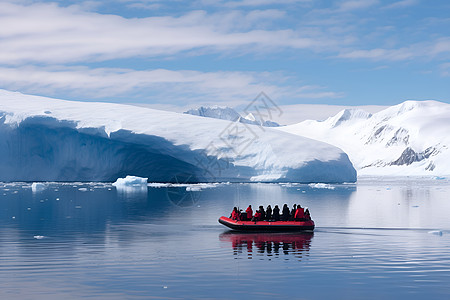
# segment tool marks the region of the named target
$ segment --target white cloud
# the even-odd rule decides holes
[[[404,48],[398,49],[387,49],[375,48],[377,49],[363,50],[352,50],[348,52],[343,52],[338,56],[342,58],[359,59],[363,59],[384,60],[388,60],[395,61],[408,59],[418,55],[412,52],[408,49]]]
[[[321,87],[313,86],[288,86],[283,83],[284,79],[282,75],[263,72],[203,72],[187,70],[176,70],[159,69],[143,71],[107,68],[90,69],[86,67],[65,67],[61,66],[44,68],[32,67],[0,67],[0,88],[25,92],[50,95],[54,96],[60,93],[77,97],[88,98],[129,97],[128,101],[135,101],[140,100],[164,103],[200,103],[238,105],[252,99],[262,91],[273,97],[279,97],[295,99],[337,98],[340,94],[325,90]]]
[[[424,53],[417,47],[405,46],[395,49],[386,49],[384,45],[365,50],[358,49],[358,45],[364,41],[365,37],[360,35],[359,27],[364,26],[363,21],[339,17],[330,10],[314,10],[296,26],[288,26],[293,29],[274,29],[273,23],[286,17],[286,10],[272,9],[243,11],[235,10],[223,10],[213,13],[202,11],[193,11],[177,16],[165,16],[141,18],[126,18],[116,15],[106,15],[86,11],[80,6],[61,7],[56,4],[42,3],[22,5],[0,2],[0,38],[2,43],[0,49],[0,64],[9,65],[18,65],[30,63],[55,64],[102,61],[127,58],[165,58],[182,54],[227,54],[238,55],[248,53],[266,53],[272,51],[278,53],[286,49],[302,49],[317,53],[336,53],[341,58],[404,60],[419,56]],[[340,2],[338,11],[343,12],[367,8],[378,4],[377,0],[358,1],[348,0]],[[448,39],[442,39],[430,50],[433,55],[448,52],[450,47]],[[134,1],[122,0],[129,4],[159,5],[161,1]],[[238,3],[272,3],[272,0],[245,0]],[[293,0],[286,0],[285,3],[297,2]],[[93,5],[98,2],[86,1]],[[402,5],[411,4],[402,1]]]
[[[430,53],[434,55],[437,55],[443,53],[449,53],[450,51],[450,38],[442,38],[432,45]]]
[[[152,57],[167,56],[197,49],[203,49],[213,53],[228,51],[232,49],[258,52],[284,48],[307,49],[321,49],[339,42],[320,37],[308,36],[308,32],[298,32],[290,29],[284,30],[265,30],[257,27],[259,21],[263,28],[270,18],[279,18],[283,16],[282,12],[276,10],[262,11],[253,11],[248,13],[236,12],[209,14],[204,11],[194,11],[178,17],[169,16],[127,19],[116,15],[105,15],[84,11],[75,6],[63,8],[53,4],[36,4],[29,6],[24,6],[1,2],[0,29],[0,38],[2,42],[0,49],[0,64],[18,64],[30,62],[49,63],[60,63],[84,61],[99,61],[135,57]]]
[[[339,5],[339,6],[338,10],[344,12],[356,10],[363,9],[373,6],[379,3],[379,1],[377,0],[363,0],[365,1],[359,0],[345,0],[347,1],[342,1]]]
[[[389,9],[399,9],[407,7],[413,6],[419,3],[419,1],[417,0],[403,0],[401,1],[395,2],[384,7],[382,8]]]
[[[343,51],[337,56],[341,58],[358,59],[380,60],[397,61],[409,60],[419,58],[425,61],[433,59],[438,55],[446,55],[450,54],[450,38],[441,38],[428,42],[423,42],[410,45],[409,46],[395,49],[388,49],[382,48],[351,50]]]
[[[311,0],[242,0],[238,1],[208,0],[201,0],[200,2],[203,4],[207,5],[222,6],[234,8],[239,7],[250,7],[274,5],[296,4],[301,3],[309,3],[313,1]]]
[[[450,76],[450,61],[449,63],[445,63],[440,65],[441,72],[441,76],[446,77]]]
[[[154,10],[161,8],[162,5],[158,3],[146,3],[139,2],[135,3],[132,3],[128,5],[128,7],[137,9]]]

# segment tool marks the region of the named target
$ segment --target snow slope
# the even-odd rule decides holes
[[[372,114],[356,109],[346,109],[322,122],[309,120],[296,124],[280,128],[280,130],[323,141],[339,147],[346,152],[357,169],[359,175],[450,175],[450,105],[435,101],[407,101],[401,104],[387,108],[377,113]]]
[[[143,177],[155,182],[264,181],[321,182],[352,182],[356,180],[356,173],[346,154],[334,146],[269,128],[227,121],[125,105],[108,103],[87,103],[32,96],[0,90],[0,181],[114,181],[118,178],[128,175]]]
[[[263,121],[258,119],[251,113],[244,117],[243,117],[237,112],[233,109],[229,107],[222,107],[220,106],[206,107],[203,106],[197,109],[191,109],[183,113],[199,116],[220,119],[224,120],[233,121],[233,122],[238,121],[242,123],[262,126],[269,127],[276,127],[280,126],[278,123],[268,120]]]

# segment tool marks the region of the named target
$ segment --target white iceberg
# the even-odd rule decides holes
[[[196,183],[201,182],[248,182],[253,181],[276,182],[324,182],[356,182],[356,172],[346,154],[338,148],[325,143],[269,128],[222,120],[119,104],[67,101],[27,95],[0,90],[0,181],[114,181],[125,173],[147,178],[152,182]]]
[[[131,176],[129,175],[124,178],[118,178],[112,185],[116,187],[147,187],[147,182],[148,178],[144,178],[135,176]]]
[[[430,231],[427,233],[431,234],[441,236],[443,235],[443,231],[439,230],[433,230],[435,231]]]
[[[309,184],[310,187],[320,189],[327,189],[334,190],[335,188],[336,187],[329,185],[331,184],[319,183],[315,183],[313,184]]]
[[[32,190],[33,193],[40,192],[46,189],[47,187],[47,185],[43,183],[37,182],[33,182],[31,186]]]
[[[186,186],[186,191],[201,191],[202,189],[201,187],[195,186],[188,186],[187,188]]]
[[[136,176],[131,176],[129,175],[124,178],[118,178],[112,185],[117,188],[116,189],[118,192],[128,194],[145,194],[148,192],[147,183],[147,179],[149,178],[144,178]]]

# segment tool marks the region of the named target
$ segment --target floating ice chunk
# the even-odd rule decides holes
[[[333,190],[336,188],[330,185],[331,184],[319,183],[312,183],[314,184],[310,184],[308,185],[313,188],[324,189],[328,189]]]
[[[186,191],[201,191],[202,189],[201,187],[197,186],[188,186],[187,188],[186,186]]]
[[[88,191],[88,189],[83,187],[82,188],[78,188],[78,190],[84,192]]]
[[[118,178],[112,185],[116,187],[147,187],[147,182],[148,178],[144,178],[135,176],[129,176],[129,175],[124,178]]]
[[[170,183],[159,183],[151,182],[153,183],[148,183],[147,185],[148,187],[157,188],[167,187],[171,185]]]
[[[117,188],[115,189],[120,192],[131,193],[147,193],[147,182],[148,178],[144,178],[135,176],[126,176],[126,178],[118,178],[117,181],[112,184],[112,185]]]
[[[198,183],[194,184],[180,183],[148,183],[147,185],[148,187],[157,188],[168,187],[170,188],[175,187],[177,188],[182,187],[186,188],[186,191],[198,191],[202,189],[214,188],[219,186],[222,185],[228,185],[231,183]]]
[[[216,188],[218,186],[222,184],[219,183],[201,183],[192,185],[194,187],[198,187],[202,189]]]
[[[430,234],[442,236],[443,234],[443,232],[439,230],[434,230],[436,231],[429,231],[428,233]]]
[[[433,178],[436,180],[444,180],[447,178],[445,177],[437,176]]]
[[[45,237],[40,235],[36,235],[35,234],[34,239],[42,239]]]
[[[31,186],[32,190],[33,193],[40,192],[46,189],[46,184],[38,182],[33,182]]]

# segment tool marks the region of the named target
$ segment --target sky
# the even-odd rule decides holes
[[[292,0],[199,0],[189,1],[167,0],[48,1],[44,0],[0,0],[0,89],[70,100],[133,103],[171,107],[197,107],[201,105],[224,105],[234,107],[245,106],[262,91],[279,105],[312,104],[349,105],[393,105],[408,100],[434,100],[450,103],[450,1],[444,0],[338,0],[334,1]]]

